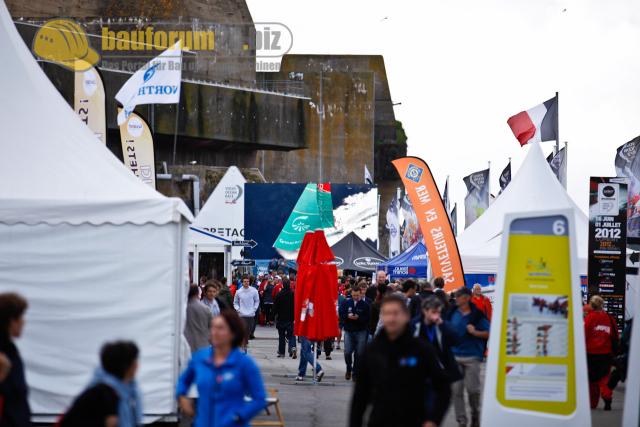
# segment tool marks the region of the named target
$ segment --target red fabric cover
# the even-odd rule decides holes
[[[326,262],[335,260],[322,230],[311,233],[307,233],[304,238],[298,258],[299,269],[296,280],[294,332],[295,336],[304,336],[313,341],[321,341],[339,335],[337,314],[335,309],[337,301],[337,268],[334,264]]]

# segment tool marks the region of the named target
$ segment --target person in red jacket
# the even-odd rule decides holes
[[[476,283],[473,287],[473,295],[471,301],[485,316],[491,322],[492,312],[492,305],[490,299],[482,294],[481,284]]]
[[[605,411],[611,411],[612,391],[608,386],[609,376],[615,350],[615,344],[618,340],[617,324],[614,318],[603,310],[604,300],[599,296],[595,295],[590,300],[591,311],[587,314],[584,320],[590,397],[591,409],[596,409],[601,396],[605,404]]]

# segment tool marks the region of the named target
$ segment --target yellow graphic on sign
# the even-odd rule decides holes
[[[504,297],[498,366],[497,399],[504,407],[562,415],[571,415],[576,409],[576,382],[574,360],[574,329],[572,308],[570,241],[568,235],[511,234],[509,238],[505,280]]]
[[[39,58],[54,62],[73,71],[86,71],[92,66],[96,65],[100,58],[99,54],[90,47],[86,33],[76,22],[66,19],[56,19],[47,22],[39,29],[34,38],[33,45],[33,51]]]

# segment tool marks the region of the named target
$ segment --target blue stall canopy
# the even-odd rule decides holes
[[[378,265],[378,270],[383,270],[389,275],[389,279],[404,278],[428,278],[428,260],[426,246],[421,242],[417,242],[406,250],[405,252],[389,260]]]

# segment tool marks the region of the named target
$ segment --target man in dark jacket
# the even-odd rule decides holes
[[[428,342],[411,336],[408,326],[410,319],[404,296],[397,294],[385,296],[381,304],[381,316],[383,323],[383,328],[366,350],[359,364],[356,379],[356,383],[351,406],[350,427],[362,427],[363,417],[369,406],[372,407],[368,423],[368,427],[412,427],[435,426],[436,414],[444,411],[441,407],[431,411],[425,404],[426,398],[425,393],[427,384],[439,383],[447,378],[438,365],[434,349]]]
[[[451,384],[463,378],[451,348],[458,343],[458,338],[447,322],[441,318],[443,306],[442,301],[433,294],[422,302],[421,314],[412,320],[411,327],[413,336],[424,340],[432,345],[435,350],[439,364],[445,371],[448,380],[430,384],[428,388],[427,400],[427,407],[433,411],[436,424],[440,425],[450,404],[451,398]],[[442,412],[435,412],[438,407]]]
[[[28,305],[25,299],[14,293],[0,294],[0,352],[4,354],[10,363],[11,367],[7,377],[0,384],[0,398],[3,402],[3,411],[0,411],[0,427],[25,427],[31,425],[30,419],[31,415],[28,399],[28,387],[26,383],[23,362],[19,352],[13,340],[21,336],[24,325],[24,314]]]
[[[294,360],[297,356],[296,341],[293,335],[294,325],[294,295],[290,287],[289,279],[285,278],[282,283],[282,289],[275,297],[273,308],[279,338],[278,351],[278,357],[285,358],[285,343],[289,342],[289,354]]]
[[[352,379],[352,373],[357,366],[358,360],[363,354],[366,343],[368,330],[370,311],[369,304],[364,300],[363,296],[365,284],[358,283],[352,290],[351,297],[344,301],[339,308],[339,316],[344,325],[344,353],[346,368],[345,379],[348,380]]]
[[[407,305],[410,311],[410,314],[412,319],[420,314],[421,306],[421,302],[420,298],[417,294],[417,283],[411,279],[406,279],[402,284],[402,291],[407,299]]]

